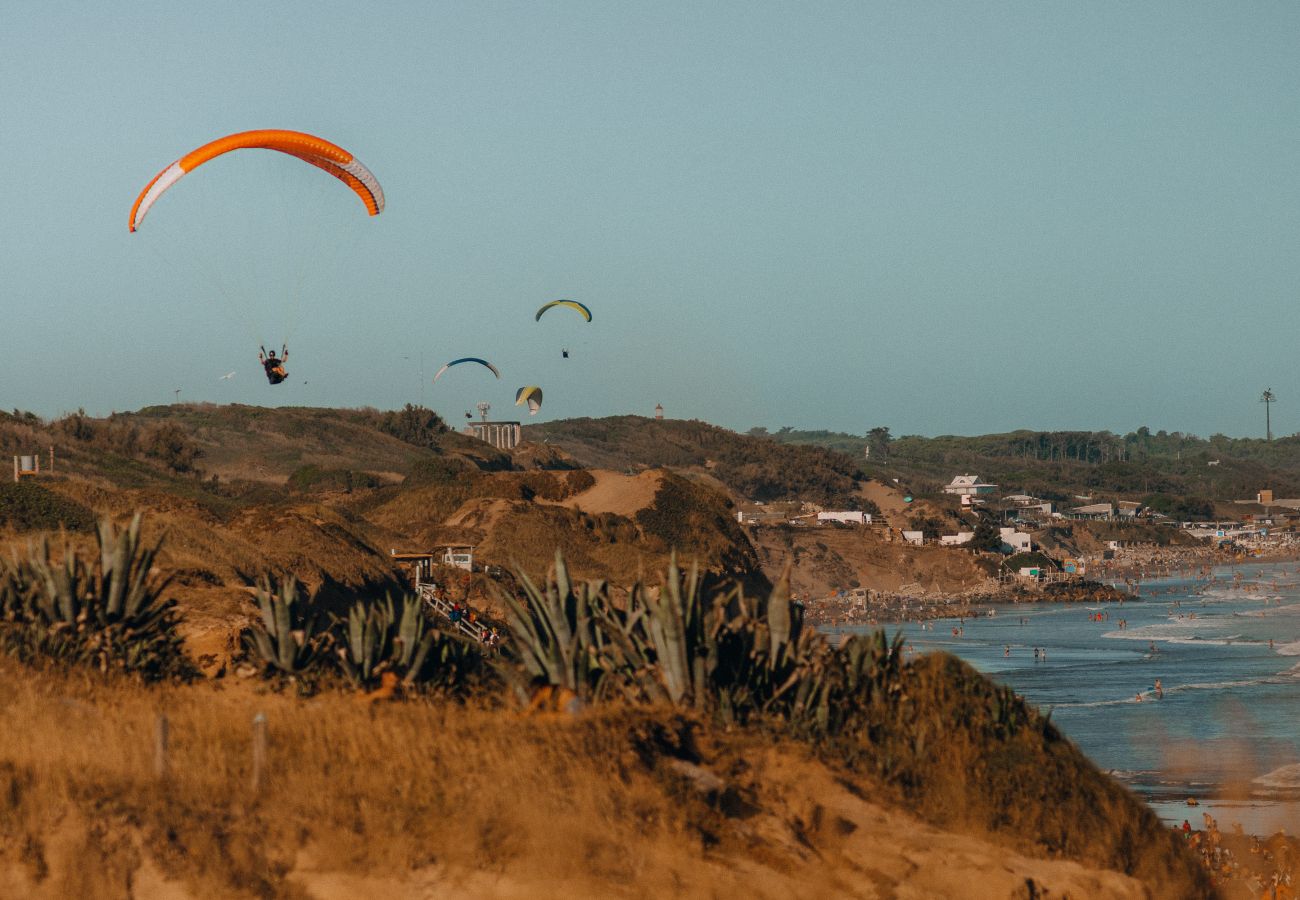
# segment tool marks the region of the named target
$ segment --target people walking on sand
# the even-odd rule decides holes
[[[1040,659],[1040,652],[1038,647],[1033,647],[1033,655],[1036,662]]]

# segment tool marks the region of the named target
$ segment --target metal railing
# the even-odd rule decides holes
[[[462,609],[460,617],[452,618],[453,604],[444,597],[438,596],[437,586],[428,584],[422,584],[418,586],[419,595],[424,604],[435,614],[445,619],[463,634],[479,642],[484,642],[488,634],[488,628],[480,623],[468,621],[465,617],[466,609]]]

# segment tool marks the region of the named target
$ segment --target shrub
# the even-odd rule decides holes
[[[61,562],[54,562],[46,539],[30,548],[26,559],[16,558],[0,566],[0,647],[26,662],[44,658],[68,665],[93,667],[101,671],[120,670],[151,680],[192,677],[196,672],[184,654],[177,628],[179,619],[174,600],[162,597],[170,581],[151,574],[160,544],[145,549],[140,542],[141,517],[137,514],[126,531],[119,531],[108,519],[100,524],[97,534],[99,552],[89,564],[65,544]]]
[[[472,480],[477,473],[474,466],[458,458],[438,456],[416,460],[410,466],[405,482],[410,485],[447,485],[460,483]]]
[[[448,430],[446,424],[437,413],[422,406],[408,404],[401,411],[389,411],[382,414],[378,426],[379,430],[404,442],[415,446],[431,448],[437,446],[437,437]]]
[[[975,526],[973,537],[964,547],[975,552],[1001,552],[1002,540],[998,528],[985,519],[981,519]]]
[[[197,471],[195,464],[197,460],[203,456],[203,451],[188,436],[183,428],[174,422],[167,422],[158,426],[149,434],[144,446],[145,455],[160,460],[171,470],[180,473],[187,473]]]
[[[331,469],[309,464],[298,468],[289,476],[288,485],[290,489],[301,493],[342,492],[349,493],[356,489],[376,488],[382,484],[381,480],[371,473],[346,469]]]
[[[16,483],[0,483],[0,522],[21,532],[63,529],[75,532],[90,532],[95,526],[95,517],[89,509],[29,480]]]

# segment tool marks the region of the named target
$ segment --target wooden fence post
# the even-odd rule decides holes
[[[263,770],[265,765],[267,742],[267,720],[264,712],[260,712],[254,717],[252,726],[253,734],[252,772],[251,787],[255,793],[261,788],[263,780]]]
[[[157,716],[154,739],[154,766],[155,776],[160,779],[165,778],[168,770],[168,759],[169,723],[167,717],[163,712]]]

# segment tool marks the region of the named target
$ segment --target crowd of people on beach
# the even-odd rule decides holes
[[[1272,900],[1292,900],[1296,897],[1294,868],[1298,843],[1281,831],[1266,839],[1247,834],[1239,823],[1234,823],[1228,835],[1222,834],[1214,817],[1204,812],[1202,830],[1195,829],[1187,818],[1176,828],[1209,874],[1215,887],[1239,885],[1250,891],[1252,896]]]

